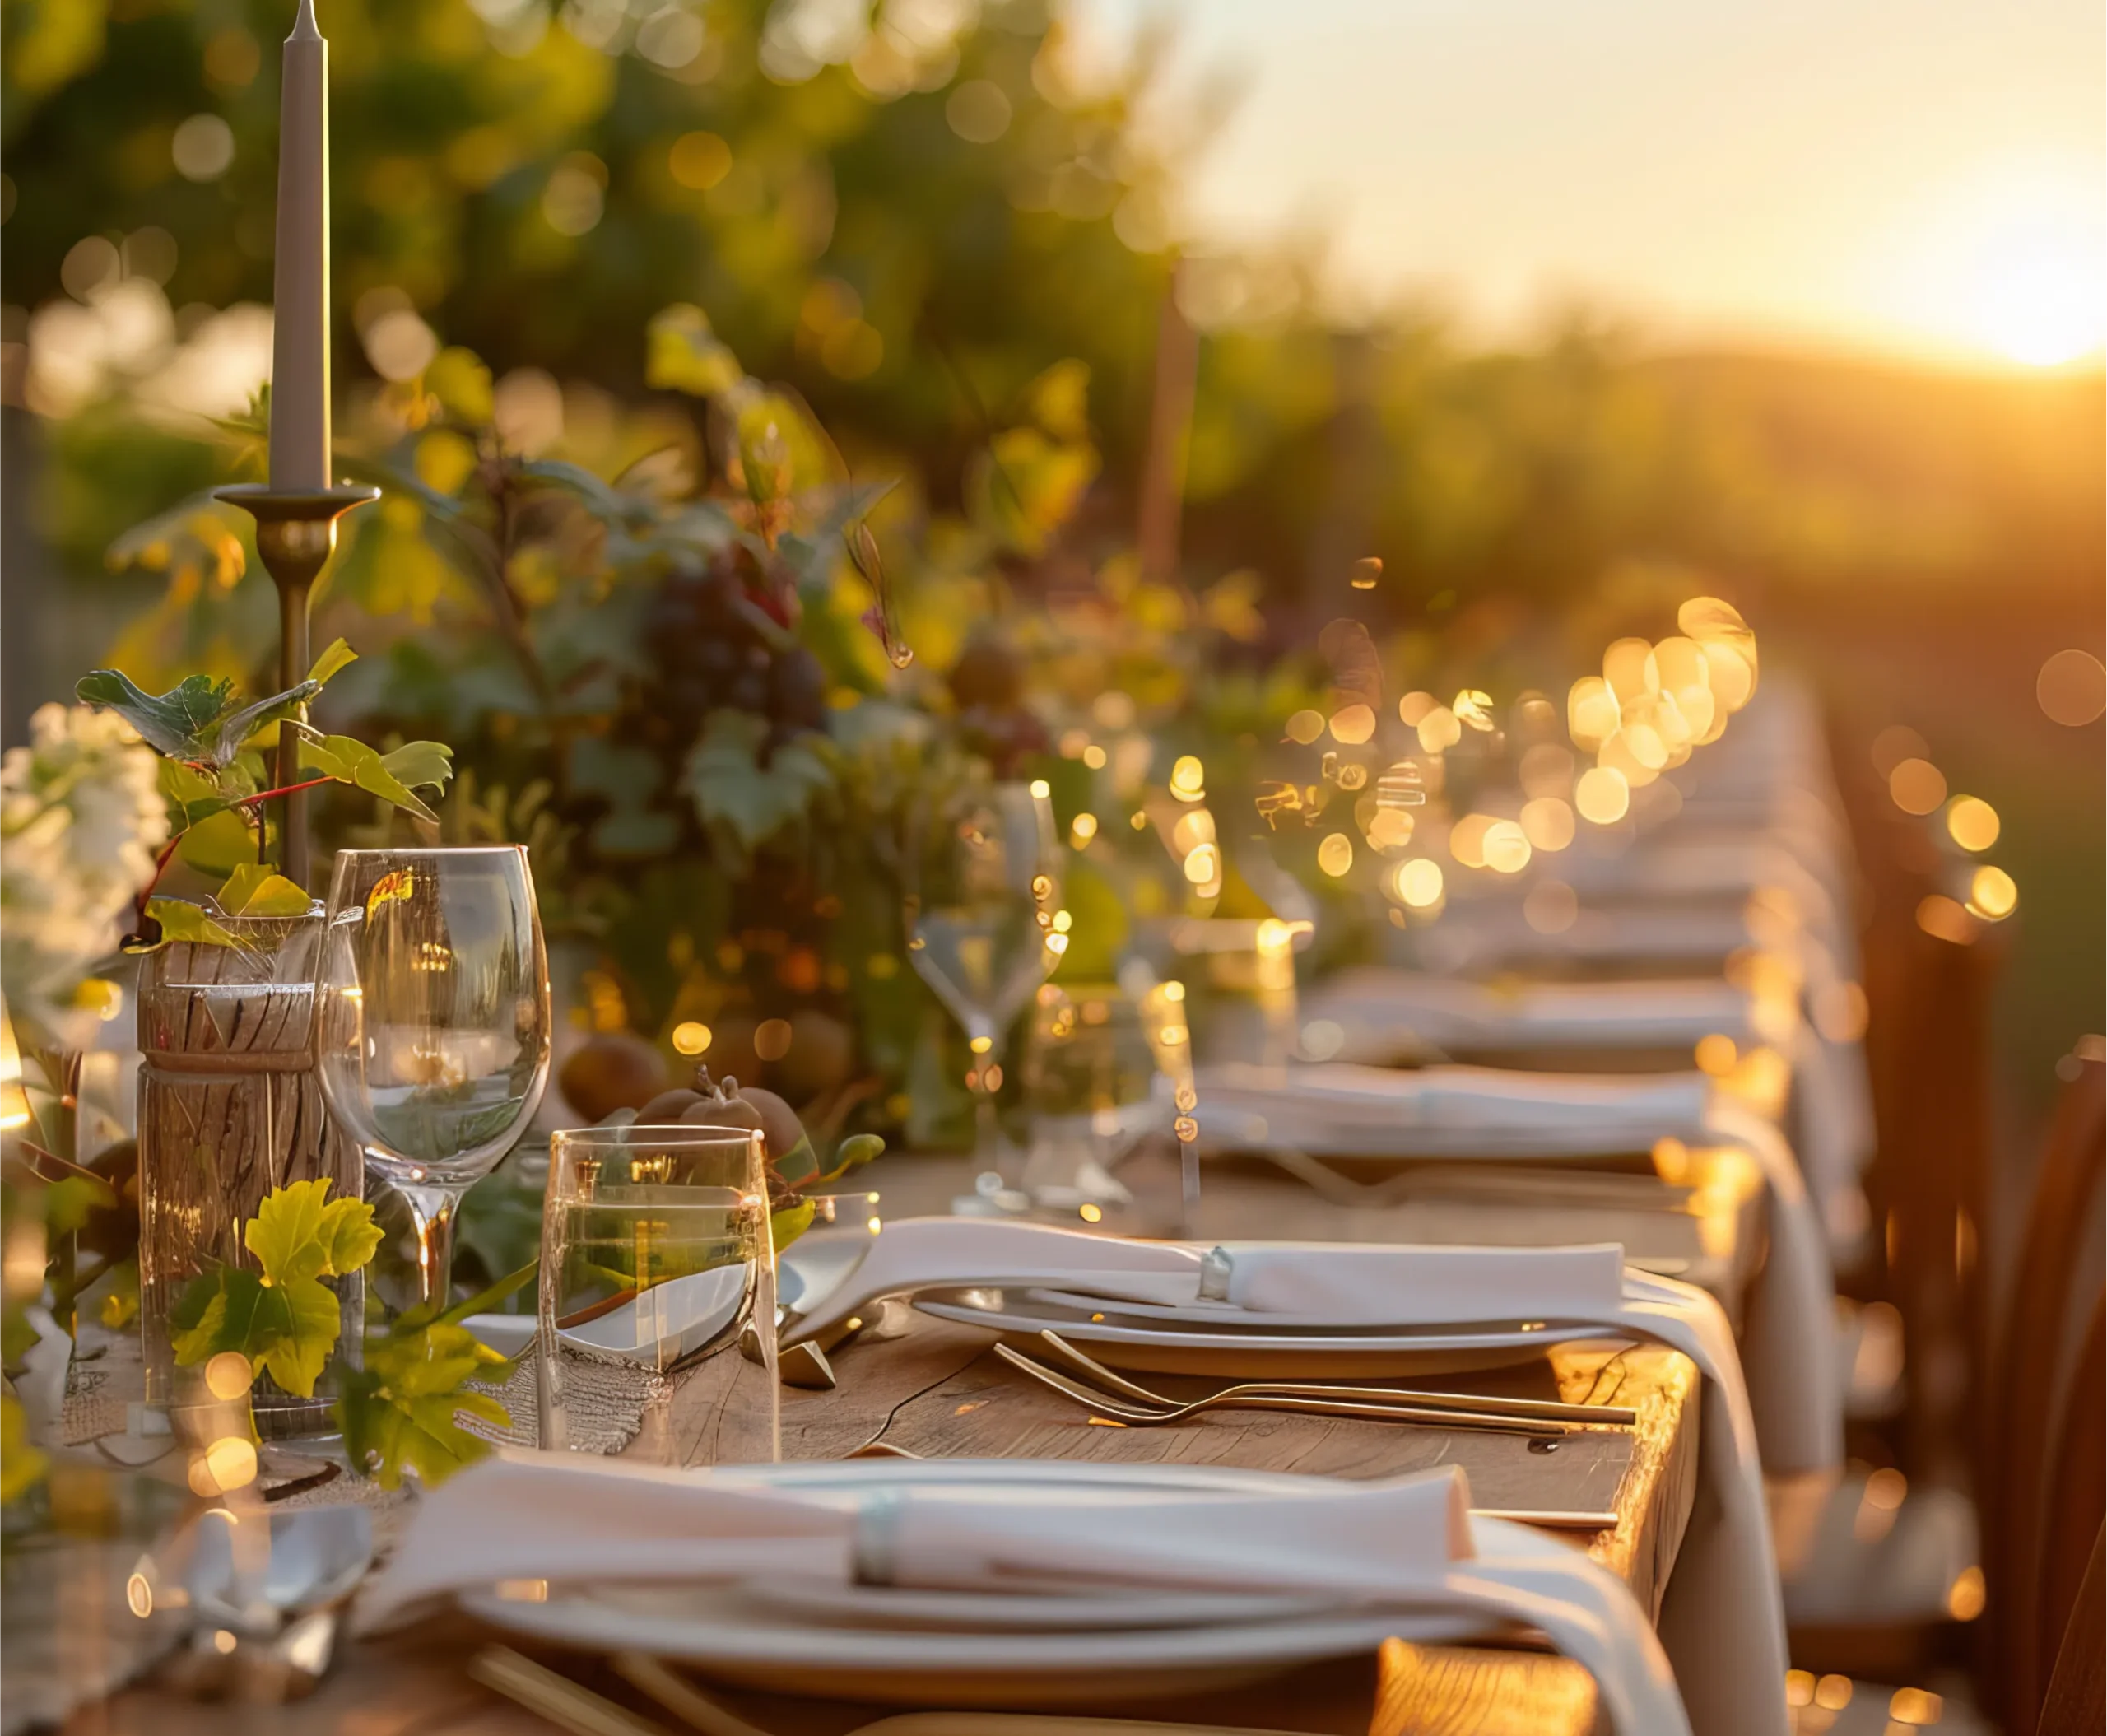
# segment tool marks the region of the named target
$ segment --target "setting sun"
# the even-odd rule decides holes
[[[1990,356],[2027,368],[2056,368],[2096,355],[2107,340],[2107,245],[2090,177],[2072,162],[2042,160],[1988,166],[1923,199],[1897,228],[1875,237],[1891,316],[1897,328],[1963,355]]]
[[[2102,337],[2101,309],[2096,274],[2076,236],[2040,232],[2024,239],[1984,264],[1979,289],[1978,327],[1988,346],[2012,361],[2038,368],[2071,362],[2100,347]]]

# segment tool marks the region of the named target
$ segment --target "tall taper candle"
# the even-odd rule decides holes
[[[279,491],[324,489],[330,485],[330,407],[327,45],[316,25],[311,0],[300,0],[294,27],[283,48],[274,290],[274,333],[269,446],[270,483]]]

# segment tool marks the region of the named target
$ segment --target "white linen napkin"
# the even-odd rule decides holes
[[[986,1593],[1154,1589],[1323,1594],[1346,1609],[1397,1610],[1399,1635],[1443,1639],[1533,1627],[1592,1673],[1616,1729],[1625,1736],[1674,1736],[1691,1729],[1662,1645],[1622,1584],[1578,1552],[1516,1527],[1469,1519],[1467,1482],[1456,1468],[1374,1482],[1238,1473],[1219,1490],[1136,1484],[1118,1489],[1059,1482],[948,1484],[879,1464],[843,1466],[841,1483],[825,1489],[770,1484],[765,1468],[673,1470],[565,1454],[502,1451],[427,1496],[395,1557],[359,1597],[358,1625],[369,1630],[423,1599],[509,1580],[731,1581],[801,1578]]]
[[[1763,1171],[1767,1186],[1770,1252],[1749,1296],[1743,1354],[1765,1467],[1776,1474],[1835,1471],[1843,1463],[1843,1417],[1833,1313],[1834,1282],[1826,1233],[1789,1143],[1771,1123],[1721,1096],[1703,1073],[1642,1076],[1551,1075],[1475,1068],[1432,1068],[1407,1073],[1336,1063],[1282,1070],[1246,1066],[1201,1070],[1198,1078],[1203,1148],[1296,1150],[1373,1157],[1566,1157],[1648,1150],[1661,1138],[1733,1143],[1747,1151]]]
[[[1202,1147],[1250,1150],[1289,1148],[1330,1155],[1377,1157],[1582,1157],[1648,1151],[1663,1134],[1701,1122],[1712,1088],[1701,1073],[1639,1076],[1553,1074],[1479,1067],[1440,1066],[1410,1072],[1333,1062],[1281,1068],[1246,1063],[1201,1068],[1196,1076]]]
[[[1545,982],[1500,986],[1377,966],[1348,970],[1301,995],[1300,1009],[1305,1020],[1328,1019],[1341,1026],[1346,1040],[1335,1060],[1383,1064],[1424,1047],[1486,1050],[1566,1045],[1590,1049],[1689,1047],[1708,1034],[1720,1033],[1742,1043],[1751,1036],[1752,1002],[1748,994],[1719,977],[1598,982]]]
[[[1696,1287],[1624,1267],[1616,1248],[1519,1249],[1243,1243],[1223,1245],[1230,1263],[1229,1296],[1254,1314],[1334,1315],[1341,1324],[1435,1324],[1481,1319],[1487,1294],[1503,1296],[1495,1318],[1522,1313],[1656,1340],[1688,1355],[1702,1372],[1699,1495],[1664,1598],[1660,1630],[1697,1732],[1748,1736],[1784,1728],[1780,1683],[1787,1664],[1784,1618],[1754,1421],[1731,1329],[1716,1300]]]

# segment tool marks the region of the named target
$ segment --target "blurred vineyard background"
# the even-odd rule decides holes
[[[2060,728],[2035,702],[2035,673],[2054,651],[2103,641],[2103,380],[2097,370],[1966,373],[1841,355],[1669,351],[1612,307],[1573,307],[1492,349],[1415,299],[1342,325],[1303,253],[1205,254],[1177,246],[1178,188],[1202,141],[1137,123],[1161,57],[1147,44],[1119,77],[1084,77],[1042,0],[881,0],[872,6],[577,0],[321,0],[332,56],[340,420],[449,495],[475,463],[463,428],[491,426],[510,449],[617,476],[633,465],[709,471],[713,368],[769,381],[831,440],[814,477],[898,484],[870,513],[914,667],[804,625],[827,705],[890,692],[938,711],[1010,702],[959,664],[988,621],[1029,642],[1035,616],[1089,596],[1164,636],[1204,621],[1207,665],[1136,664],[1115,680],[1185,682],[1189,701],[1270,718],[1365,555],[1384,562],[1370,620],[1410,685],[1562,686],[1610,639],[1699,588],[1735,601],[1777,660],[1811,673],[1858,740],[1894,724],[1916,729],[1951,785],[1995,804],[2021,896],[1998,1033],[2011,1105],[2030,1118],[2054,1091],[2053,1063],[2102,1005],[2103,767],[2100,730]],[[237,523],[186,505],[253,459],[253,443],[207,420],[240,417],[267,365],[278,42],[288,8],[262,0],[6,0],[0,15],[0,299],[4,299],[4,738],[101,661],[153,686],[197,667],[254,682],[274,639],[273,599]],[[318,626],[369,654],[342,702],[444,728],[491,788],[536,700],[476,659],[499,630],[491,596],[444,556],[408,500],[360,519]],[[568,581],[523,561],[503,576],[516,602]],[[420,657],[445,693],[413,689]]]

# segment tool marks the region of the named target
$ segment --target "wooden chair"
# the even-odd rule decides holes
[[[2058,1109],[2035,1185],[1989,1404],[1994,1431],[1977,1486],[1984,1532],[1989,1683],[2007,1729],[2020,1736],[2034,1728],[2060,1641],[2086,1570],[2085,1551],[2100,1524],[2107,1475],[2107,1319],[2098,1276],[2081,1273],[2089,1222],[2098,1217],[2107,1186],[2107,1063],[2097,1038],[2082,1045]]]
[[[2087,1538],[2097,1538],[2107,1512],[2107,1294],[2097,1295],[2065,1397],[2053,1473],[2047,1482],[2041,1552],[2035,1577],[2034,1636],[2035,1641],[2032,1681],[2045,1683],[2053,1677],[2069,1622],[2078,1603],[2092,1553]]]
[[[2084,1575],[2057,1655],[2036,1736],[2096,1736],[2107,1724],[2107,1596],[2103,1596],[2101,1534],[2095,1532]]]

